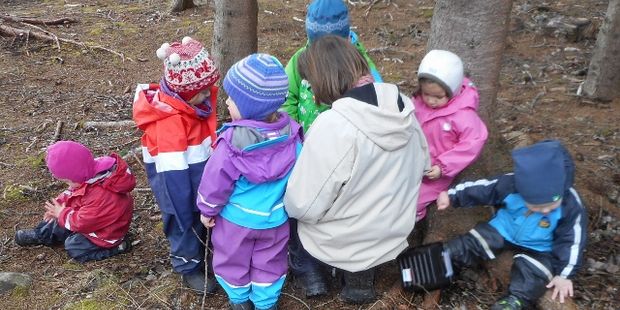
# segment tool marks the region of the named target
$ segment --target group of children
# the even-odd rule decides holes
[[[181,274],[185,285],[197,291],[215,292],[217,282],[226,291],[233,309],[275,309],[289,268],[308,297],[328,293],[322,269],[325,265],[338,268],[343,274],[344,288],[340,296],[346,301],[358,303],[375,299],[373,267],[395,258],[407,246],[406,238],[416,222],[425,219],[427,206],[436,200],[440,211],[449,206],[504,205],[489,224],[481,224],[468,233],[444,244],[458,266],[466,266],[478,259],[491,259],[507,245],[517,249],[509,294],[494,305],[495,309],[520,309],[534,303],[548,287],[554,287],[561,300],[574,293],[571,280],[583,259],[587,215],[572,185],[573,165],[567,151],[556,141],[547,141],[513,152],[515,173],[461,184],[446,192],[456,176],[478,158],[488,137],[486,126],[477,114],[478,91],[464,73],[462,60],[452,52],[432,49],[421,61],[417,73],[419,88],[410,99],[402,95],[395,85],[384,83],[356,34],[350,30],[348,9],[342,0],[315,0],[309,5],[306,20],[308,43],[293,55],[285,68],[274,56],[258,53],[246,57],[230,67],[222,82],[231,121],[217,130],[216,103],[220,73],[201,43],[186,36],[181,42],[165,43],[155,52],[165,66],[160,83],[137,85],[132,117],[144,133],[141,140],[146,174],[162,214],[164,232],[170,244],[170,258],[174,271]],[[79,261],[97,260],[128,251],[131,244],[126,236],[131,221],[135,180],[123,159],[115,154],[95,159],[87,148],[77,142],[63,141],[48,146],[46,164],[54,177],[69,184],[67,190],[46,204],[44,219],[35,229],[17,231],[15,241],[20,245],[64,243],[69,255]],[[213,246],[212,271],[205,275],[205,243]],[[212,229],[211,240],[206,240],[207,229]]]

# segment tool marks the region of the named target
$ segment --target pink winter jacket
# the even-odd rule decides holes
[[[421,96],[414,95],[413,100],[415,108],[415,114],[421,126],[428,143],[432,165],[439,165],[442,174],[439,179],[431,180],[424,176],[418,201],[418,208],[417,221],[423,219],[426,215],[426,206],[435,200],[441,191],[447,190],[454,178],[480,155],[488,136],[487,128],[477,113],[479,102],[479,94],[473,83],[469,79],[464,78],[460,93],[451,99],[448,104],[438,109],[432,109],[423,102]]]

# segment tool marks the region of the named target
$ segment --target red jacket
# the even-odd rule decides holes
[[[123,239],[129,229],[133,213],[133,198],[131,192],[136,184],[135,178],[131,173],[126,162],[116,154],[109,155],[116,159],[116,169],[110,170],[109,174],[91,179],[74,189],[63,192],[55,199],[60,203],[65,203],[65,207],[61,212],[58,218],[58,224],[71,231],[82,234],[97,246],[111,248],[118,245]]]

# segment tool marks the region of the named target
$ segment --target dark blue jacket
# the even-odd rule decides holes
[[[506,241],[522,247],[541,252],[550,252],[553,256],[553,273],[564,278],[572,278],[582,263],[586,243],[587,229],[587,217],[586,210],[573,186],[574,165],[568,154],[565,163],[567,177],[563,199],[560,207],[545,215],[541,213],[530,212],[520,194],[515,189],[514,174],[510,173],[493,178],[461,183],[448,191],[452,207],[469,207],[479,205],[491,205],[501,207],[489,223],[503,236]]]

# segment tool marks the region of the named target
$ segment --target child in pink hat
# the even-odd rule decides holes
[[[157,57],[163,62],[163,76],[158,84],[138,84],[133,105],[133,118],[138,128],[143,131],[141,142],[144,164],[148,180],[160,210],[164,224],[164,233],[170,244],[170,261],[175,272],[181,275],[184,285],[201,294],[205,288],[204,258],[206,229],[200,222],[200,214],[196,205],[197,190],[205,164],[211,155],[216,138],[217,116],[216,112],[218,87],[214,84],[220,79],[220,73],[203,44],[190,37],[185,37],[179,42],[164,43],[156,52]],[[216,288],[216,283],[211,273],[205,289],[212,293]]]
[[[46,163],[49,170],[55,178],[68,184],[68,189],[46,203],[43,221],[34,229],[17,230],[14,241],[20,246],[41,245],[49,246],[64,243],[65,249],[72,258],[80,262],[103,259],[129,251],[130,243],[126,237],[132,219],[133,209],[133,200],[131,193],[136,183],[135,178],[131,173],[126,162],[116,154],[94,158],[90,150],[80,143],[69,141],[60,141],[48,147],[46,157]]]

